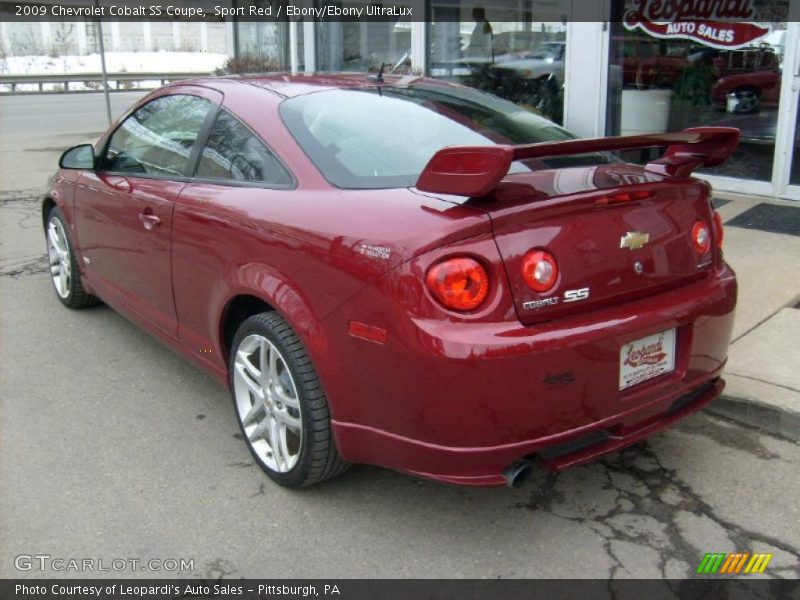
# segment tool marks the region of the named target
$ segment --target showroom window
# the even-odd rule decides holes
[[[608,136],[679,131],[689,127],[706,126],[727,126],[741,129],[741,144],[735,155],[721,166],[703,170],[709,174],[766,181],[772,178],[783,66],[785,58],[788,0],[742,0],[750,15],[746,20],[729,18],[723,14],[659,15],[653,12],[667,5],[646,0],[618,0],[615,5],[610,35],[609,78],[606,129]],[[648,160],[646,156],[625,156],[631,160]]]
[[[289,24],[285,22],[239,20],[234,16],[235,27],[234,32],[235,57],[225,63],[225,71],[232,73],[258,73],[288,70],[290,62],[290,43]],[[250,5],[264,9],[271,7],[274,15],[283,0],[232,0],[231,8],[243,7],[246,11]],[[302,28],[300,28],[300,38],[296,43],[302,46]]]
[[[565,0],[556,0],[545,5],[528,0],[513,3],[489,2],[462,0],[432,0],[429,5],[429,26],[428,63],[431,76],[465,84],[492,93],[516,103],[559,123],[563,122],[567,18],[570,3]]]
[[[248,68],[237,72],[263,72],[283,70],[288,63],[288,28],[286,23],[258,22],[239,22],[237,26],[237,55]]]
[[[411,21],[407,15],[391,21],[370,21],[366,18],[357,20],[345,21],[321,20],[316,25],[316,41],[317,71],[337,71],[378,72],[382,63],[386,64],[384,73],[408,73],[411,69]],[[378,5],[371,0],[351,0],[347,2],[325,2],[325,6],[334,5],[346,9],[358,7],[365,10]],[[393,3],[397,7],[416,7],[420,2],[409,1]]]

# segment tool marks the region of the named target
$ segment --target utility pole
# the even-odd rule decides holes
[[[102,77],[102,81],[105,98],[106,110],[108,123],[109,127],[112,123],[112,117],[110,99],[110,92],[108,84],[107,70],[106,65],[103,34],[102,23],[102,19],[98,16],[97,23],[99,44],[101,63]],[[95,6],[99,8],[99,0],[95,0]]]

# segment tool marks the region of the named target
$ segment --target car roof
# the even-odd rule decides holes
[[[218,89],[222,87],[228,82],[234,82],[250,85],[267,90],[287,98],[325,90],[361,88],[380,86],[397,87],[405,87],[420,83],[444,87],[461,87],[456,84],[413,75],[394,75],[384,74],[382,82],[377,82],[375,73],[352,73],[342,72],[320,73],[276,73],[245,75],[229,75],[177,82],[173,85],[184,85],[194,83]]]

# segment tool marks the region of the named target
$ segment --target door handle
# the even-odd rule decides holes
[[[143,225],[146,231],[150,231],[161,224],[161,221],[159,217],[151,213],[151,209],[144,209],[146,210],[139,214],[139,218]]]

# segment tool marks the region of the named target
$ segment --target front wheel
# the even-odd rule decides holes
[[[68,225],[59,207],[53,207],[48,214],[46,232],[49,267],[52,281],[58,298],[65,306],[75,309],[88,307],[98,303],[98,299],[84,290],[79,269],[68,234]]]
[[[229,363],[230,386],[241,431],[254,458],[271,479],[287,487],[308,486],[331,478],[343,472],[349,465],[340,458],[334,442],[328,405],[315,369],[296,333],[281,316],[272,311],[250,317],[241,324],[234,338]]]

